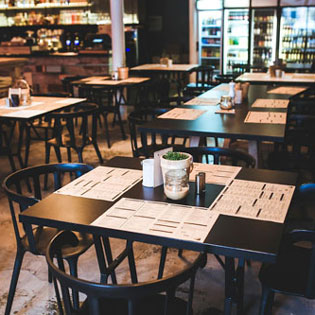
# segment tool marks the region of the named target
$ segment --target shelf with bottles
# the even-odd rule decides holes
[[[221,47],[202,47],[201,54],[201,58],[208,57],[220,58],[220,50],[219,48]]]
[[[209,57],[205,56],[207,57],[203,56],[200,58],[205,59],[214,60],[218,60],[221,58],[219,57],[210,57],[212,56]]]
[[[83,7],[91,7],[93,3],[85,2],[71,2],[67,1],[63,2],[62,1],[56,2],[48,2],[36,3],[33,1],[26,2],[24,1],[16,1],[14,5],[10,5],[9,3],[1,2],[0,0],[0,12],[5,11],[14,11],[35,10],[57,9],[82,8]]]
[[[211,36],[215,36],[219,38],[221,37],[221,27],[214,27],[216,28],[210,27],[212,28],[203,27],[201,32],[201,36],[204,37]]]
[[[217,37],[214,38],[210,37],[204,38],[206,37],[202,37],[201,40],[201,45],[204,46],[217,46],[219,47],[221,43],[221,39]]]

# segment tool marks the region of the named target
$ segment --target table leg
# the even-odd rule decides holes
[[[248,142],[248,150],[249,154],[250,154],[255,158],[256,162],[256,168],[257,168],[261,167],[260,150],[260,145],[259,141],[251,140],[249,141]]]
[[[25,124],[26,123],[20,122],[19,123],[19,138],[18,142],[17,155],[21,168],[27,167],[24,164],[21,153],[22,147],[23,146],[24,130],[26,129]]]
[[[244,265],[245,259],[239,259],[237,268],[235,268],[235,259],[231,257],[225,257],[225,294],[224,313],[225,315],[232,314],[234,305],[236,305],[236,314],[241,315],[243,312],[243,306],[244,284]]]
[[[120,111],[120,106],[122,102],[122,100],[124,100],[123,94],[123,90],[121,89],[116,89],[115,92],[115,105],[114,105],[116,109],[114,115],[114,119],[113,124],[114,126],[116,114],[118,118],[118,122],[120,126],[122,137],[123,140],[127,139],[126,138],[125,132],[123,126],[123,124]]]

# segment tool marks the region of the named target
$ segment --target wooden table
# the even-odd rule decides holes
[[[146,133],[153,132],[174,136],[203,137],[213,137],[235,139],[242,139],[250,141],[249,153],[255,157],[257,162],[259,162],[259,143],[262,141],[283,142],[285,133],[285,124],[266,124],[244,123],[244,120],[249,110],[268,111],[287,111],[282,109],[255,108],[251,108],[251,104],[258,98],[269,98],[288,99],[290,95],[267,94],[268,86],[264,85],[255,85],[249,87],[248,100],[239,105],[236,105],[235,115],[229,114],[216,114],[215,112],[220,109],[218,105],[214,106],[182,105],[181,107],[198,109],[207,111],[195,120],[154,119],[154,120],[144,124],[139,127],[139,131],[143,134],[143,138],[144,145],[146,140]],[[201,95],[200,98],[213,98],[220,99],[221,95],[228,95],[228,84],[222,84]]]
[[[34,120],[43,116],[51,112],[69,107],[84,101],[87,99],[83,98],[75,98],[53,97],[45,97],[31,96],[31,104],[26,106],[11,107],[7,107],[5,98],[0,99],[0,123],[4,120],[10,120],[14,122],[11,132],[11,139],[12,137],[16,122],[19,122],[19,136],[17,152],[16,154],[22,167],[26,167],[28,163],[28,159],[30,142],[30,135],[29,133],[32,128]],[[21,150],[23,145],[25,132],[26,132],[25,141],[25,146],[26,144],[24,162],[21,155]]]
[[[117,114],[119,119],[122,136],[123,139],[127,139],[125,133],[121,120],[120,111],[120,107],[123,103],[127,103],[124,97],[123,89],[127,87],[138,86],[147,82],[151,79],[150,78],[144,77],[129,77],[128,79],[120,80],[113,80],[108,76],[103,77],[99,76],[92,76],[94,77],[89,77],[79,80],[71,82],[71,84],[77,87],[91,87],[95,86],[102,87],[113,90],[115,105],[116,109],[114,117],[114,122]]]
[[[170,80],[172,75],[173,77],[174,75],[174,80],[176,84],[178,96],[180,97],[182,93],[183,82],[188,74],[192,72],[195,68],[199,66],[198,64],[173,64],[173,65],[169,67],[165,65],[157,64],[144,64],[131,68],[130,70],[132,71],[145,73],[147,75],[154,75],[163,76]]]
[[[243,82],[248,82],[254,84],[261,84],[294,85],[303,85],[307,86],[315,84],[315,74],[307,73],[286,73],[280,78],[276,77],[272,77],[267,73],[244,73],[235,79],[236,81]]]
[[[277,258],[280,243],[284,226],[283,224],[265,221],[261,221],[222,215],[218,219],[203,243],[171,238],[124,231],[89,225],[112,206],[113,202],[55,194],[51,194],[50,196],[21,213],[19,217],[27,232],[33,224],[54,227],[60,229],[88,232],[124,239],[198,251],[221,255],[225,256],[225,314],[230,314],[233,302],[237,302],[238,314],[242,314],[244,278],[244,263],[245,259],[274,263]],[[296,175],[292,173],[276,171],[252,169],[243,168],[236,178],[241,179],[293,185],[296,183]],[[207,184],[205,196],[195,195],[193,182],[191,183],[189,194],[186,198],[175,203],[208,207],[224,187],[219,185]],[[172,202],[163,194],[163,186],[152,188],[144,187],[140,182],[121,196],[124,197],[148,200]],[[136,158],[116,157],[107,163],[108,166],[137,169],[141,169],[141,160]],[[238,266],[235,265],[235,258],[238,258]]]

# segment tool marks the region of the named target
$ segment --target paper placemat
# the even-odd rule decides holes
[[[189,181],[194,182],[195,180],[195,176],[200,172],[205,172],[205,175],[206,183],[210,184],[227,185],[234,179],[241,169],[241,167],[225,165],[218,165],[199,163],[193,163],[193,169],[189,177]]]
[[[279,87],[268,91],[267,93],[272,94],[279,94],[294,95],[302,92],[306,90],[306,88],[300,87]]]
[[[206,112],[205,110],[191,109],[177,108],[175,108],[159,116],[158,117],[158,118],[165,119],[170,119],[189,120],[194,120]]]
[[[220,214],[206,208],[180,205],[161,202],[148,201],[135,199],[122,198],[102,215],[90,224],[93,225],[113,229],[159,236],[198,242],[203,242],[211,230],[217,219]]]
[[[271,221],[280,223],[284,222],[294,191],[295,187],[290,185],[284,185],[259,182],[234,179],[219,195],[209,208],[212,211],[218,212],[221,214],[247,218],[266,221]]]
[[[227,109],[220,109],[214,112],[217,114],[235,114],[235,109],[225,110]]]
[[[258,98],[260,99],[256,99],[254,103],[251,105],[252,107],[267,108],[287,108],[290,101],[289,100],[279,99],[262,99]]]
[[[244,121],[246,123],[256,123],[275,124],[285,124],[286,122],[286,118],[287,114],[286,113],[274,112],[265,112],[253,111],[249,111]]]
[[[139,182],[142,178],[142,170],[137,170],[120,168],[106,167],[100,166],[76,179],[55,192],[55,193],[73,196],[110,201],[114,201]]]
[[[185,105],[198,105],[213,106],[217,105],[220,101],[219,99],[215,98],[210,98],[196,97],[183,104]]]

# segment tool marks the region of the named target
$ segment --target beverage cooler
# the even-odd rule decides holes
[[[265,68],[270,66],[276,57],[276,40],[277,28],[276,9],[264,9],[260,8],[258,9],[253,9],[252,12],[251,39],[251,56],[250,65]]]
[[[224,59],[223,72],[228,73],[232,72],[232,66],[236,64],[248,64],[248,57],[249,17],[249,9],[226,9],[224,12],[224,50],[223,61]]]
[[[221,54],[222,22],[222,10],[215,10],[213,11],[203,11],[199,12],[199,46],[200,44],[199,53],[199,60],[202,65],[214,65],[216,73],[220,73],[221,69]]]
[[[315,7],[301,7],[295,8],[291,7],[289,8],[282,8],[280,35],[280,52],[279,56],[287,63],[287,67],[292,69],[309,68],[315,60]]]

